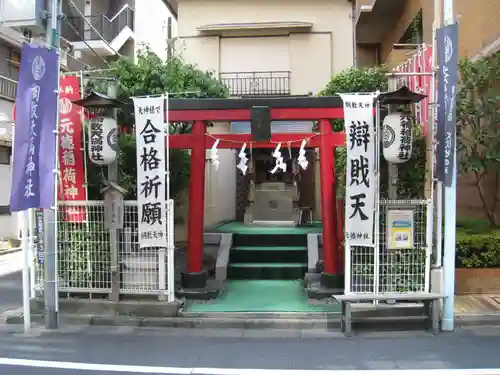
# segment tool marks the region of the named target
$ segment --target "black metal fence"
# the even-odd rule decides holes
[[[291,73],[288,71],[263,71],[261,72],[234,72],[220,73],[220,79],[229,89],[231,96],[275,96],[290,95],[291,91],[290,86]]]
[[[85,19],[81,17],[66,17],[66,18],[62,25],[62,37],[71,42],[81,42],[83,37],[86,40],[101,40],[99,33],[107,43],[111,43],[127,25],[132,31],[134,28],[134,11],[130,8],[126,7],[114,17],[109,18],[104,14],[97,15],[86,17]],[[90,33],[90,38],[88,37],[88,33]]]
[[[16,97],[17,83],[16,81],[6,77],[2,76],[0,76],[0,97],[7,100],[11,101],[15,101]]]

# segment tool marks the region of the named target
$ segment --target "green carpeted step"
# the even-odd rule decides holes
[[[260,313],[265,312],[297,312],[308,313],[331,312],[339,312],[339,304],[327,304],[315,305],[309,304],[302,281],[298,280],[236,280],[227,282],[227,292],[221,295],[210,303],[194,301],[186,301],[183,312],[192,313],[235,312],[256,312]]]
[[[306,267],[308,263],[234,263],[229,265],[232,267],[255,268],[255,267],[270,268],[289,268],[302,267]]]
[[[236,246],[232,248],[232,249],[236,251],[307,251],[307,247],[305,246]]]
[[[308,256],[307,247],[300,246],[288,247],[281,246],[277,247],[271,247],[269,246],[261,247],[241,246],[239,247],[233,247],[230,251],[230,263],[299,263],[307,262]]]
[[[235,263],[229,265],[227,272],[228,279],[241,280],[294,280],[303,278],[305,273],[307,270],[307,263]]]
[[[292,246],[302,246],[307,247],[307,234],[267,234],[263,233],[259,234],[233,234],[233,246],[237,247],[244,246],[246,247],[251,246],[257,246],[261,247],[270,246],[277,246],[281,247]]]

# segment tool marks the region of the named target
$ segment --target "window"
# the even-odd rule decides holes
[[[21,55],[19,51],[10,49],[10,52],[8,61],[9,63],[10,70],[11,76],[16,76],[19,72],[21,57]]]
[[[11,153],[11,149],[10,147],[0,146],[0,165],[10,165]]]

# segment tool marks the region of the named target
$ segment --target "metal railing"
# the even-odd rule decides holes
[[[81,17],[66,17],[66,22],[63,22],[62,29],[62,36],[70,42],[80,42],[82,37],[88,40],[100,40],[99,34],[110,44],[126,26],[133,30],[134,30],[134,11],[128,6],[124,6],[116,15],[110,18],[104,14],[90,16],[85,19]],[[94,29],[92,29],[86,20],[89,21]],[[90,32],[90,38],[87,36]]]
[[[235,96],[273,96],[290,95],[291,91],[290,87],[291,71],[264,71],[262,72],[234,72],[220,73],[220,79],[229,89],[230,95]]]
[[[0,98],[2,98],[11,101],[15,101],[16,97],[17,83],[15,80],[8,78],[4,76],[0,76]]]
[[[359,294],[374,293],[378,294],[391,293],[429,292],[429,286],[431,251],[427,231],[427,215],[429,214],[430,200],[418,200],[379,200],[380,209],[379,244],[375,247],[352,246],[346,254],[350,254],[345,268],[349,286],[347,293]],[[414,216],[412,249],[398,250],[388,250],[389,245],[388,220],[388,209],[402,207],[404,206],[411,207]]]
[[[72,201],[58,203],[58,236],[57,241],[58,257],[59,291],[65,293],[74,293],[107,294],[111,292],[111,256],[109,231],[105,226],[104,201]],[[158,253],[159,249],[145,248],[139,248],[138,231],[138,209],[136,201],[124,201],[124,216],[123,229],[118,231],[118,253],[120,268],[120,294],[137,295],[163,295],[167,285],[160,285],[160,269]],[[36,260],[44,257],[38,248],[38,239],[35,244],[35,290],[42,291],[44,284],[44,266]],[[80,223],[70,222],[66,219],[70,213],[76,213],[86,220]],[[173,217],[173,206],[167,205],[167,220]]]

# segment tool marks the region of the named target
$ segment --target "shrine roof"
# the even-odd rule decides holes
[[[270,108],[342,108],[343,104],[342,99],[338,96],[288,96],[286,97],[265,97],[243,98],[177,98],[168,100],[168,107],[170,111],[195,110],[223,110],[250,109],[255,106],[266,106]],[[134,108],[132,103],[128,103],[126,107],[128,111],[133,112]]]

